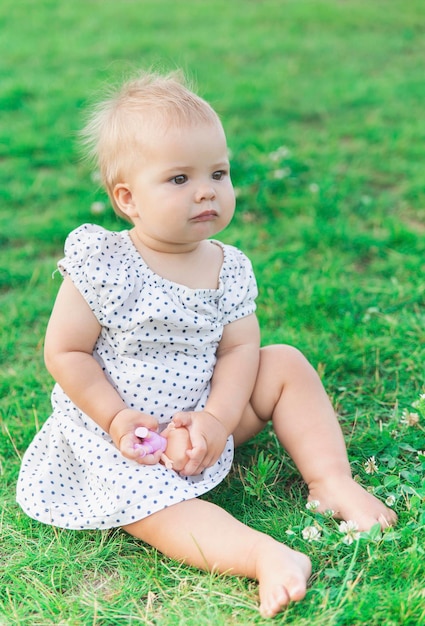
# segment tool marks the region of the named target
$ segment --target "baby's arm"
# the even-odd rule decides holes
[[[139,460],[137,450],[134,446],[137,440],[134,431],[137,426],[145,426],[153,430],[157,430],[157,423],[155,419],[138,411],[127,408],[124,402],[106,377],[101,367],[93,356],[93,350],[101,330],[101,326],[84,299],[70,279],[66,276],[60,288],[47,329],[45,343],[45,357],[46,367],[73,403],[94,420],[104,431],[109,432],[115,444],[124,456]],[[160,453],[155,453],[144,458],[142,462],[148,464],[159,462]]]
[[[204,411],[179,413],[172,420],[178,426],[182,425],[188,427],[193,448],[188,453],[189,461],[181,474],[193,475],[214,464],[222,453],[228,436],[235,430],[250,399],[257,376],[259,363],[260,336],[257,317],[253,314],[225,326],[222,338],[217,351],[217,359],[211,383],[211,390]]]

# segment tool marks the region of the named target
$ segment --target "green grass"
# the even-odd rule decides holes
[[[238,215],[221,238],[244,249],[253,260],[261,290],[257,306],[265,343],[288,342],[300,347],[319,371],[340,416],[354,471],[360,481],[384,499],[393,498],[400,525],[388,533],[373,532],[346,546],[337,523],[305,508],[306,489],[269,430],[237,452],[232,474],[208,497],[247,523],[311,555],[315,570],[306,599],[275,618],[274,623],[316,626],[421,624],[425,622],[424,565],[425,489],[424,484],[425,410],[411,406],[425,390],[425,291],[422,278],[425,267],[425,147],[423,62],[425,47],[422,0],[346,0],[242,0],[217,2],[154,0],[2,1],[0,9],[0,293],[0,451],[1,497],[0,624],[113,626],[123,624],[206,625],[267,623],[256,612],[256,586],[249,581],[202,573],[175,563],[119,531],[78,533],[42,526],[27,518],[13,501],[20,456],[49,413],[51,380],[42,363],[43,335],[60,278],[51,279],[67,233],[82,222],[95,221],[113,229],[124,227],[109,210],[93,215],[91,205],[107,200],[81,159],[74,139],[83,122],[83,111],[106,81],[117,80],[139,66],[183,67],[223,117],[233,155],[233,179],[238,191]],[[320,533],[319,541],[307,541],[302,531],[313,525]],[[378,473],[366,474],[364,462],[375,456]],[[406,424],[406,411],[420,414],[419,424]]]

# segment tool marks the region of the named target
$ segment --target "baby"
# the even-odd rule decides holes
[[[24,455],[18,485],[18,501],[29,515],[45,523],[73,529],[119,527],[175,559],[199,568],[252,578],[258,581],[261,615],[272,618],[289,603],[304,598],[311,569],[309,557],[246,525],[219,507],[199,497],[220,483],[231,469],[234,448],[257,434],[271,421],[279,441],[293,459],[308,486],[310,500],[320,501],[320,510],[333,509],[337,518],[355,520],[362,531],[379,522],[383,528],[395,522],[395,514],[353,480],[341,429],[317,373],[298,350],[285,344],[260,348],[260,335],[255,311],[256,283],[249,260],[242,252],[213,238],[231,222],[235,207],[226,139],[220,119],[209,104],[186,87],[179,75],[145,74],[126,83],[95,108],[83,135],[117,213],[130,223],[130,229],[114,232],[90,224],[70,233],[59,268],[64,278],[51,315],[45,339],[45,361],[56,382],[52,396],[53,412]],[[161,431],[169,424],[191,440],[177,451],[183,461],[178,472],[159,463],[162,450],[141,454],[139,428]]]

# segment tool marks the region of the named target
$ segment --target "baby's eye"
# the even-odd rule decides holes
[[[212,175],[213,180],[217,180],[218,181],[222,180],[225,176],[227,172],[223,170],[217,170],[219,171],[215,171]]]
[[[177,185],[181,185],[185,183],[188,179],[186,175],[181,174],[176,176],[171,179],[173,183],[174,183]]]

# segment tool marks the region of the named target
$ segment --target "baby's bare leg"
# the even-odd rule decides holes
[[[295,462],[309,488],[309,499],[320,501],[320,510],[333,509],[338,518],[355,520],[363,531],[379,522],[384,527],[396,522],[395,514],[353,480],[342,433],[333,409],[317,373],[299,351],[289,346],[275,345],[261,350],[260,368],[250,405],[234,434],[236,444],[241,443],[260,430],[271,417],[278,438]]]
[[[124,530],[150,544],[167,556],[204,570],[247,577],[259,581],[260,609],[263,616],[272,617],[290,602],[302,599],[305,595],[307,582],[311,572],[310,562],[307,556],[295,551],[266,535],[250,528],[234,518],[224,510],[207,501],[192,499],[169,507],[144,519],[124,527]]]

